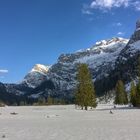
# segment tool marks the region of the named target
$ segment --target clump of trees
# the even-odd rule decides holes
[[[1,100],[0,103],[0,107],[4,107],[5,105]]]
[[[80,64],[78,68],[77,80],[78,82],[75,94],[75,104],[79,106],[83,109],[87,110],[89,106],[90,107],[95,107],[97,106],[96,99],[95,91],[93,82],[91,77],[90,72],[87,65],[85,64]]]
[[[115,104],[119,104],[123,105],[128,104],[128,101],[127,92],[125,91],[125,87],[123,81],[119,80],[116,85],[115,90],[116,95],[115,99],[114,103],[115,101]]]
[[[130,103],[134,106],[138,105],[137,104],[137,100],[136,95],[137,89],[134,82],[135,81],[131,82],[130,96]]]
[[[137,84],[135,84],[133,80],[131,83],[129,98],[129,102],[128,99],[127,92],[125,91],[125,87],[122,81],[120,80],[119,80],[116,85],[115,92],[116,94],[114,103],[117,104],[121,104],[121,105],[123,104],[124,105],[129,103],[133,105],[135,107],[140,107],[140,81],[139,79]]]
[[[39,106],[55,105],[65,105],[66,103],[64,99],[62,99],[54,98],[49,95],[48,95],[47,99],[44,97],[40,97],[37,102],[32,105]]]
[[[136,84],[133,82],[131,83],[130,96],[130,103],[135,107],[140,107],[140,81],[139,79],[138,84],[134,85]]]
[[[130,103],[135,107],[140,107],[140,56],[138,59],[138,65],[137,69],[138,73],[138,80],[135,84],[134,81],[131,83],[130,96]]]

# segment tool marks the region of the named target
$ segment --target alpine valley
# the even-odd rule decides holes
[[[97,43],[90,48],[85,50],[81,50],[71,54],[63,54],[58,58],[57,63],[51,66],[45,66],[40,64],[36,64],[33,68],[24,78],[20,83],[16,84],[12,84],[0,83],[0,97],[2,101],[7,102],[7,104],[11,104],[16,101],[18,103],[22,101],[32,102],[36,100],[40,97],[44,97],[46,98],[49,96],[54,97],[52,98],[62,99],[72,104],[74,97],[74,93],[77,82],[76,81],[77,68],[79,63],[86,63],[89,67],[95,86],[96,93],[98,97],[104,95],[108,92],[114,89],[117,80],[122,79],[125,83],[126,87],[132,80],[136,80],[138,75],[138,59],[140,56],[140,20],[137,20],[136,27],[135,31],[129,40],[127,39],[115,37],[107,40],[103,40]]]

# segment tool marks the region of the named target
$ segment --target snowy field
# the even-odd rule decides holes
[[[109,113],[112,106],[106,105],[99,105],[97,109],[93,111],[89,111],[75,110],[73,105],[66,106],[62,106],[30,107],[8,107],[0,108],[0,140],[140,140],[140,109],[126,109],[120,108],[116,110],[112,110],[113,114]],[[16,116],[9,113],[14,112],[18,113]]]

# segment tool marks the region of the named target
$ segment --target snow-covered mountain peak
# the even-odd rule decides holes
[[[111,47],[117,47],[116,43],[117,45],[119,43],[123,43],[127,44],[128,43],[128,39],[126,39],[119,37],[114,37],[114,38],[106,40],[102,40],[98,42],[95,43],[95,46],[94,46],[90,49],[94,50],[98,49],[111,48],[109,47],[113,48]]]
[[[128,43],[129,39],[127,39],[119,37],[113,37],[113,38],[105,40],[102,40],[97,42],[90,48],[85,49],[81,49],[75,52],[76,53],[81,53],[87,51],[94,51],[98,50],[111,49],[118,47],[118,44],[125,44],[126,45]]]
[[[29,86],[28,87],[34,88],[38,86],[46,80],[46,77],[49,70],[50,66],[46,66],[41,64],[36,64],[28,74],[26,75],[21,83],[25,83]]]
[[[75,60],[76,63],[86,63],[95,70],[99,68],[100,66],[100,68],[104,65],[106,64],[107,66],[110,62],[111,65],[108,67],[114,67],[116,59],[117,59],[117,57],[121,51],[127,44],[129,40],[127,39],[121,38],[115,37],[117,38],[113,38],[108,40],[103,40],[99,42],[98,42],[91,48],[87,50],[87,53],[83,53],[85,54],[78,56],[80,57]]]
[[[31,71],[32,72],[40,72],[46,74],[47,74],[50,67],[48,66],[47,66],[40,64],[36,64]]]

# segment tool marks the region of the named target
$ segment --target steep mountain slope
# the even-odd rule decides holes
[[[127,84],[129,83],[133,80],[136,80],[138,76],[139,70],[138,66],[140,62],[139,60],[140,56],[140,20],[138,20],[136,24],[136,29],[134,33],[131,37],[127,45],[123,48],[118,56],[118,57],[115,63],[115,69],[111,71],[110,72],[108,78],[103,78],[103,79],[96,82],[96,88],[101,89],[102,89],[101,92],[104,93],[106,91],[110,90],[115,87],[116,82],[120,79],[124,81],[126,85]]]
[[[102,40],[101,42],[97,42],[94,46],[88,49],[78,52],[71,54],[64,54],[59,57],[57,63],[51,67],[47,75],[47,78],[52,81],[57,88],[58,91],[61,91],[62,94],[68,92],[66,93],[73,91],[76,85],[76,77],[77,67],[79,63],[85,63],[89,66],[92,76],[93,80],[96,81],[108,76],[111,70],[112,71],[115,67],[115,63],[118,56],[122,49],[124,49],[124,48],[128,42],[128,40],[127,39],[119,38],[113,38],[109,40]]]
[[[119,70],[121,76],[124,80],[125,81],[130,81],[134,79],[136,79],[136,78],[138,74],[138,63],[140,62],[138,62],[140,55],[140,21],[138,20],[136,24],[136,29],[134,33],[131,37],[130,40],[127,45],[121,52],[118,58],[117,62],[118,62],[116,69],[118,69],[118,72]],[[125,75],[122,74],[125,73]]]

